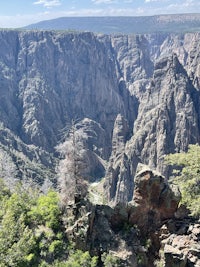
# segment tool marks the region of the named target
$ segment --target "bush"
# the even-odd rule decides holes
[[[60,223],[60,209],[58,203],[58,194],[53,191],[49,191],[47,195],[39,195],[39,191],[27,191],[22,188],[20,184],[16,187],[14,194],[10,192],[0,179],[0,258],[0,266],[26,267],[31,266],[50,266],[51,263],[58,258],[62,258],[65,249],[66,251],[67,244],[64,240]],[[65,251],[65,258],[67,254]]]
[[[174,171],[174,176],[172,181],[178,184],[182,195],[182,199],[181,201],[191,212],[192,216],[200,216],[200,204],[199,206],[200,200],[200,146],[196,145],[190,145],[187,152],[178,153],[174,154],[171,154],[166,157],[166,160],[169,165],[173,165]]]
[[[119,258],[118,258],[113,255],[104,253],[102,256],[102,260],[104,264],[103,266],[106,267],[120,267],[120,262]]]
[[[55,191],[49,191],[47,195],[42,195],[38,197],[36,205],[32,207],[29,213],[28,213],[31,219],[32,220],[37,224],[43,224],[50,228],[54,229],[55,230],[59,229],[60,223],[60,213],[61,215],[60,209],[58,204],[59,200],[58,195]]]
[[[1,258],[0,266],[34,266],[30,263],[32,263],[34,259],[34,255],[33,251],[35,250],[36,245],[36,241],[33,234],[32,230],[28,228],[25,224],[24,217],[22,213],[17,220],[13,213],[8,210],[4,216],[1,223],[0,236],[0,260]]]
[[[76,250],[70,255],[68,261],[63,265],[58,265],[55,267],[96,267],[97,265],[97,257],[91,257],[89,253],[90,252],[84,252],[80,250]]]

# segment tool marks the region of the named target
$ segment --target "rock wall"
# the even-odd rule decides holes
[[[98,148],[98,154],[101,149],[100,156],[102,160],[107,160],[111,151],[111,145],[112,131],[115,118],[118,113],[125,114],[126,110],[125,104],[122,97],[118,92],[118,81],[115,69],[115,63],[113,59],[108,56],[107,50],[104,44],[98,41],[97,37],[90,33],[66,33],[38,31],[10,31],[2,30],[0,33],[1,44],[0,55],[0,65],[1,69],[0,86],[1,97],[0,102],[0,119],[4,132],[11,131],[15,137],[15,144],[22,142],[27,151],[23,151],[25,156],[29,155],[28,151],[32,145],[32,157],[28,156],[29,159],[35,158],[36,161],[44,165],[45,152],[47,152],[45,168],[49,168],[52,162],[49,160],[49,156],[55,153],[55,146],[62,141],[66,133],[68,125],[74,120],[80,121],[86,118],[99,125],[96,129],[96,138],[104,141],[97,141],[93,139],[93,143],[90,142],[90,148],[95,150],[96,142],[101,143],[101,147]],[[0,142],[5,143],[5,148],[7,152],[13,154],[9,149],[12,141],[2,134]],[[39,148],[41,152],[37,157],[34,156],[35,152],[34,146]],[[17,153],[22,152],[16,144]],[[52,165],[52,171],[56,166]],[[98,127],[102,129],[99,133]],[[88,127],[93,128],[90,124]],[[90,165],[92,169],[92,161]]]
[[[65,206],[63,223],[66,231],[67,238],[74,243],[76,248],[89,251],[93,255],[98,256],[100,264],[106,254],[119,260],[116,266],[144,267],[156,267],[161,266],[170,267],[181,266],[185,267],[189,266],[198,267],[200,260],[200,248],[199,244],[200,238],[200,225],[199,221],[189,217],[186,209],[182,206],[178,207],[180,199],[180,193],[177,186],[171,185],[168,182],[161,174],[151,169],[147,166],[139,164],[135,178],[135,184],[133,200],[127,203],[121,203],[113,207],[106,205],[94,205],[83,199],[73,204]]]
[[[199,143],[199,84],[198,64],[199,60],[197,55],[199,34],[156,34],[154,35],[122,36],[116,36],[111,38],[112,48],[116,55],[117,63],[120,79],[131,95],[136,97],[138,104],[137,115],[133,122],[129,122],[129,128],[132,132],[127,140],[120,157],[117,158],[118,163],[114,162],[111,156],[106,175],[107,179],[106,183],[108,200],[112,203],[121,202],[132,199],[134,184],[133,178],[139,162],[146,164],[156,169],[166,176],[169,177],[169,171],[164,162],[164,158],[166,154],[187,150],[188,144],[193,143]],[[110,193],[110,185],[114,183],[116,190],[114,195]]]
[[[199,67],[199,33],[173,34],[125,35],[96,35],[87,32],[79,33],[44,31],[14,31],[0,30],[0,37],[0,117],[2,132],[0,139],[1,147],[10,154],[16,163],[19,157],[21,162],[25,162],[24,157],[27,158],[31,166],[33,178],[37,180],[40,174],[34,170],[34,165],[38,163],[38,168],[45,169],[49,168],[53,171],[55,167],[54,161],[58,156],[55,152],[55,146],[62,141],[66,133],[66,129],[72,120],[78,120],[87,133],[87,126],[93,133],[86,146],[89,151],[87,155],[88,173],[91,177],[91,182],[105,176],[105,189],[108,202],[116,203],[131,200],[133,195],[135,171],[139,162],[147,164],[157,169],[163,174],[167,174],[168,170],[163,161],[165,154],[179,151],[186,150],[189,143],[199,143],[199,116],[200,112],[199,97],[200,72]],[[101,171],[97,174],[93,167],[94,161],[96,166],[100,166]],[[45,179],[44,172],[40,178]],[[23,168],[18,164],[18,169]]]

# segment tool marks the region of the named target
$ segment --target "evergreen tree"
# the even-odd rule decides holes
[[[174,171],[174,176],[172,181],[178,184],[180,188],[182,196],[182,203],[186,205],[194,216],[200,216],[200,145],[189,145],[188,151],[186,152],[171,154],[166,157],[168,164],[173,165]]]

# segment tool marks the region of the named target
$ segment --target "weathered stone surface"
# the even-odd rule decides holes
[[[66,206],[66,216],[64,222],[66,229],[67,237],[75,242],[77,247],[84,250],[89,250],[92,255],[97,255],[100,257],[105,253],[116,257],[120,260],[119,266],[136,267],[144,266],[147,267],[159,266],[168,267],[187,267],[191,266],[198,267],[200,260],[200,249],[199,245],[200,233],[200,227],[199,222],[189,218],[186,212],[184,217],[182,212],[180,217],[174,216],[177,212],[177,208],[180,198],[180,194],[176,187],[171,188],[166,179],[157,172],[152,170],[147,166],[139,164],[137,173],[135,180],[134,196],[132,201],[128,203],[119,203],[113,207],[106,205],[93,205],[87,201],[82,200],[71,207]]]
[[[161,229],[159,237],[161,242],[160,253],[160,261],[163,262],[163,266],[167,267],[176,266],[191,266],[195,267],[199,266],[200,260],[200,248],[199,244],[200,240],[200,236],[199,232],[200,226],[199,222],[187,217],[183,219],[175,219],[169,220],[165,226],[165,235],[161,234],[164,231]]]
[[[107,194],[106,198],[113,204],[119,202],[123,199],[123,203],[128,201],[128,196],[133,193],[128,191],[128,185],[122,183],[126,182],[126,177],[130,177],[130,174],[127,172],[130,172],[128,163],[126,163],[127,157],[124,153],[125,144],[128,138],[129,132],[128,123],[122,115],[118,114],[117,118],[116,118],[113,131],[112,144],[112,152],[107,170],[106,177],[105,186]],[[123,178],[119,180],[119,177],[124,177],[124,181]]]
[[[132,227],[125,229],[128,225],[127,216],[127,211],[125,207],[122,209],[116,208],[116,210],[108,206],[100,205],[93,206],[89,202],[81,200],[80,202],[72,206],[66,206],[64,225],[65,225],[66,229],[67,238],[71,241],[75,242],[76,248],[90,251],[91,254],[101,257],[106,253],[118,258],[120,266],[129,266],[136,267],[138,266],[137,255],[139,255],[146,259],[144,251],[138,251],[142,247],[139,238],[139,232]],[[121,213],[123,209],[123,215]]]
[[[126,110],[123,100],[118,88],[119,82],[116,74],[114,57],[110,58],[105,45],[92,33],[56,33],[44,31],[11,31],[1,30],[0,35],[1,42],[0,49],[0,67],[1,71],[0,88],[1,95],[0,104],[0,120],[4,128],[10,130],[15,136],[15,143],[21,142],[27,145],[32,145],[38,149],[45,151],[42,164],[43,164],[45,155],[47,163],[45,168],[51,166],[53,170],[56,167],[48,160],[55,151],[54,147],[62,140],[66,126],[71,123],[71,119],[80,120],[87,118],[99,125],[96,134],[96,141],[94,135],[90,144],[92,152],[88,154],[88,160],[90,172],[97,173],[92,168],[92,164],[99,160],[92,153],[97,143],[101,143],[101,147],[97,148],[97,155],[103,160],[107,160],[111,152],[111,144],[112,132],[114,121],[118,113],[125,114]],[[105,174],[102,168],[96,178],[102,177]],[[32,149],[32,154],[29,158],[30,160],[34,157],[35,149]],[[3,135],[0,141],[6,139]],[[24,151],[25,155],[28,155],[28,151]],[[123,93],[127,96],[129,102],[128,94]],[[87,127],[91,127],[90,122]]]
[[[169,245],[166,245],[165,248],[164,252],[165,262],[165,266],[178,267],[185,267],[186,265],[186,260],[187,262],[186,256],[180,250]]]
[[[168,170],[163,163],[165,154],[186,150],[189,143],[199,143],[199,116],[200,112],[199,91],[200,78],[199,66],[200,62],[199,51],[200,33],[171,34],[115,35],[111,36],[99,34],[40,31],[14,31],[0,30],[0,68],[1,72],[0,87],[1,96],[0,103],[0,120],[5,131],[0,138],[0,143],[6,143],[7,151],[10,144],[6,134],[9,130],[13,135],[17,152],[25,154],[30,161],[35,158],[35,151],[41,150],[42,156],[38,155],[38,163],[45,168],[50,166],[55,167],[51,160],[55,151],[54,147],[62,140],[62,130],[73,120],[87,118],[97,124],[97,138],[92,138],[90,144],[92,150],[89,154],[88,164],[97,164],[100,159],[104,166],[108,166],[106,177],[106,194],[112,203],[124,202],[132,200],[134,184],[133,179],[138,163],[141,162],[159,170],[163,174],[167,174]],[[114,137],[123,133],[114,130],[119,122],[118,113],[127,126],[122,123],[125,135],[122,139]],[[19,143],[23,144],[24,150],[20,152]],[[94,146],[98,147],[94,156]],[[97,177],[104,175],[105,169]],[[85,128],[91,126],[85,122]],[[95,172],[90,165],[88,169]],[[128,136],[125,132],[128,128]],[[95,179],[94,175],[91,180]]]
[[[135,178],[135,184],[133,198],[131,202],[132,208],[130,209],[129,220],[131,224],[137,224],[143,232],[149,232],[156,228],[161,226],[166,219],[173,218],[178,206],[181,197],[178,188],[170,187],[166,179],[158,173],[153,171],[147,166],[139,164]]]
[[[124,150],[124,154],[121,154],[121,162],[123,159],[123,155],[126,155],[129,166],[129,172],[124,173],[118,175],[118,183],[121,188],[119,192],[124,191],[126,198],[123,194],[111,196],[117,201],[131,198],[130,191],[130,186],[132,193],[134,184],[130,182],[130,176],[134,177],[138,162],[146,164],[159,171],[167,177],[168,171],[164,162],[164,155],[180,151],[185,151],[190,143],[198,143],[199,139],[199,114],[198,109],[195,103],[199,98],[198,92],[192,84],[188,74],[180,63],[177,56],[173,54],[171,57],[160,59],[155,65],[154,73],[148,84],[145,81],[140,87],[139,92],[135,92],[140,99],[137,119],[135,120],[133,130],[133,135],[126,143]],[[119,162],[118,167],[123,168]],[[120,199],[120,195],[123,195],[123,199]],[[108,177],[112,176],[109,172]]]
[[[107,143],[106,135],[106,131],[102,128],[100,124],[88,118],[84,118],[83,120],[77,122],[76,127],[76,134],[80,140],[83,145],[84,150],[83,157],[83,165],[81,174],[84,178],[90,182],[94,181],[99,179],[105,175],[106,163],[105,158],[107,158],[109,153],[109,149]]]

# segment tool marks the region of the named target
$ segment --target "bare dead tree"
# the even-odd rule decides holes
[[[84,167],[84,140],[87,136],[82,129],[78,129],[76,124],[73,120],[71,126],[66,135],[66,139],[63,143],[59,144],[56,148],[62,157],[60,161],[57,169],[58,177],[58,185],[60,190],[61,198],[62,203],[65,204],[70,201],[76,202],[76,198],[84,198],[87,194],[87,182],[83,179],[82,174]]]
[[[6,185],[7,185],[10,190],[12,190],[14,189],[16,184],[19,180],[16,176],[17,173],[16,166],[13,161],[10,155],[4,150],[0,148],[0,175],[3,179]]]

